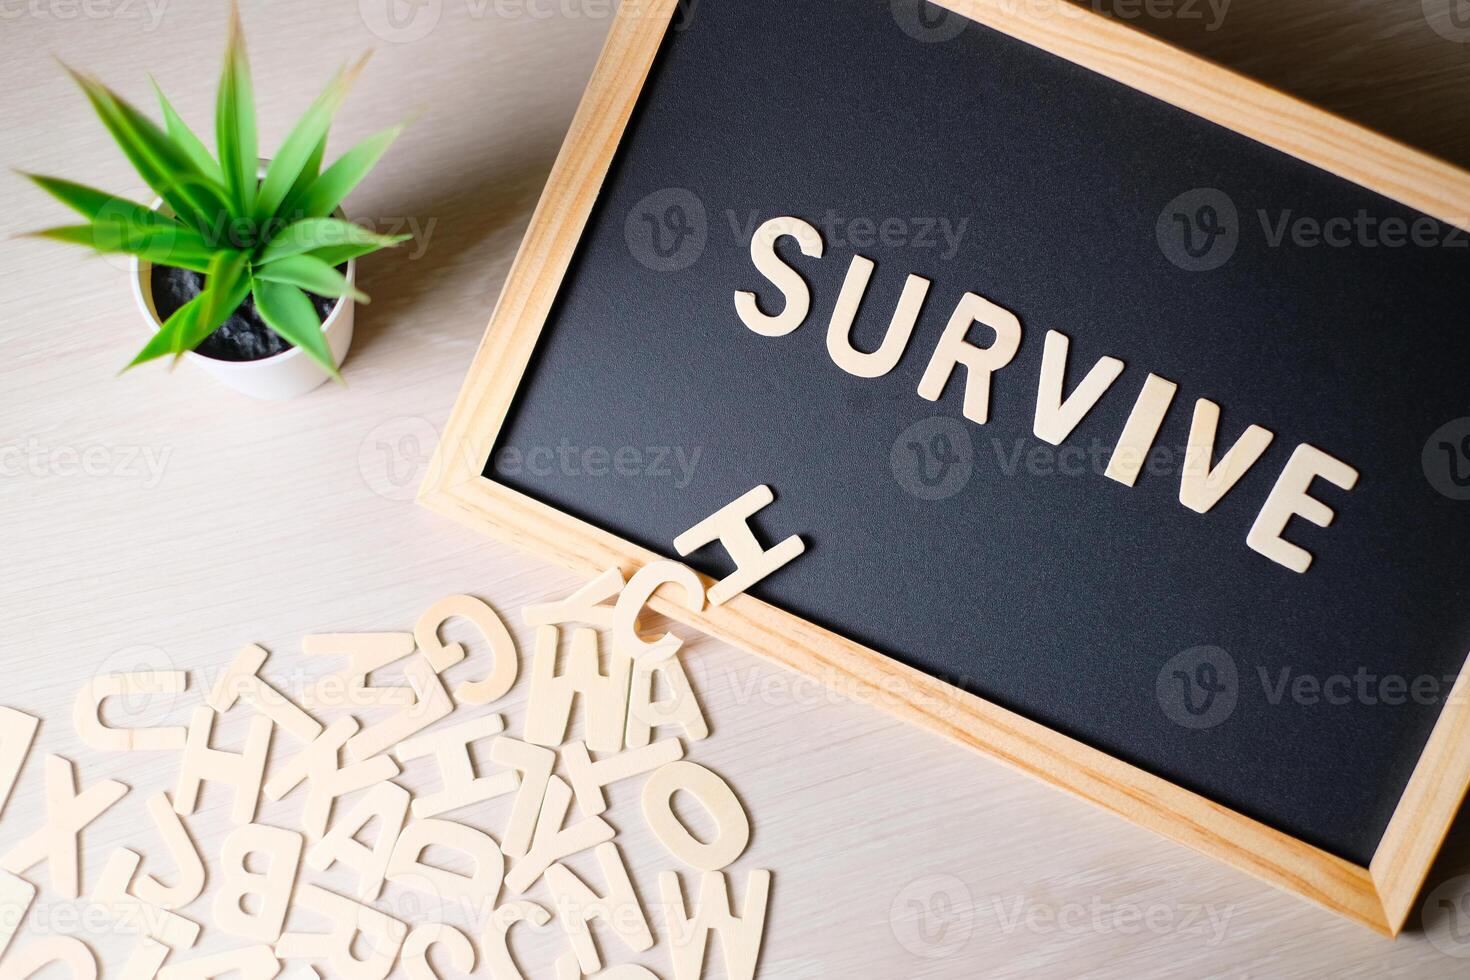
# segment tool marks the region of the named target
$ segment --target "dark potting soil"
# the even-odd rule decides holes
[[[247,296],[246,300],[216,331],[208,336],[195,350],[202,355],[220,360],[238,362],[258,360],[289,350],[292,346],[267,326],[257,312],[252,297]],[[151,271],[151,282],[154,304],[161,321],[165,321],[182,306],[199,295],[203,288],[204,275],[193,271],[154,264]],[[338,301],[307,292],[308,296],[322,321],[328,317]],[[339,265],[337,270],[345,274],[347,266]]]

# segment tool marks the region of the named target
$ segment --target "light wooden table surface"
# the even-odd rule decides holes
[[[371,46],[378,52],[333,131],[337,149],[398,118],[417,117],[408,135],[349,202],[350,214],[419,233],[407,252],[366,261],[360,280],[375,301],[361,310],[345,388],[327,387],[286,405],[245,401],[187,367],[170,376],[155,367],[113,379],[145,336],[120,266],[33,241],[5,240],[0,288],[0,701],[44,717],[38,744],[0,828],[4,848],[42,817],[41,751],[78,758],[84,784],[114,775],[134,792],[84,836],[84,888],[118,844],[162,856],[141,801],[172,786],[173,760],[97,755],[79,745],[69,718],[74,692],[92,675],[144,663],[192,670],[195,695],[243,642],[262,642],[282,687],[303,676],[299,638],[311,631],[406,629],[433,598],[463,590],[485,596],[513,622],[524,660],[529,645],[517,611],[573,589],[572,576],[431,516],[410,501],[435,434],[452,401],[609,24],[607,0],[417,0],[387,29],[383,0],[247,3],[244,8],[266,148],[273,147],[336,63]],[[725,645],[697,639],[685,655],[715,733],[688,753],[730,779],[752,815],[755,836],[735,875],[760,866],[775,872],[762,964],[765,977],[1275,976],[1467,976],[1470,960],[1440,910],[1392,943],[838,694],[824,691]],[[1419,0],[1234,0],[1219,22],[1207,3],[1154,1],[1143,27],[1461,164],[1470,165],[1470,46],[1431,28]],[[88,68],[144,104],[151,70],[187,118],[207,131],[224,30],[223,5],[213,0],[0,0],[0,162],[142,196],[142,190],[51,56]],[[656,896],[655,874],[671,864],[638,814],[636,787],[616,786],[610,816],[641,894]],[[6,236],[63,221],[60,207],[5,173],[0,228]],[[1470,872],[1470,822],[1462,818],[1432,874],[1431,887]],[[546,978],[565,940],[555,931],[516,937],[529,975]],[[224,838],[227,793],[205,791],[204,811],[190,824],[207,856]],[[133,939],[104,931],[85,935],[112,977]],[[264,807],[263,820],[294,820],[296,798]],[[639,959],[669,980],[666,943]],[[504,712],[516,732],[523,712],[524,679]],[[63,905],[43,889],[44,922],[61,923]],[[237,945],[205,927],[204,951]],[[171,706],[167,718],[185,720],[194,694]],[[418,767],[405,780],[415,788],[436,778]],[[1144,5],[1118,0],[1117,14],[1135,15]],[[187,912],[207,920],[208,895]]]

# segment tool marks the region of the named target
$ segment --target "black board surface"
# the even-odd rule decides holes
[[[1453,421],[1470,415],[1470,240],[1370,191],[1001,34],[898,3],[825,0],[702,0],[668,32],[486,475],[671,558],[675,535],[757,484],[771,484],[778,499],[757,521],[769,540],[800,532],[808,552],[751,591],[759,597],[1355,862],[1368,863],[1470,645],[1469,505],[1453,480],[1470,466]],[[1127,487],[1100,475],[1148,371],[1180,383],[1156,445],[1182,448],[1197,397],[1222,405],[1218,452],[1254,422],[1276,433],[1267,454],[1206,516],[1180,506],[1177,456]],[[950,311],[967,290],[1016,312],[1026,331],[1015,361],[995,376],[987,425],[961,418],[961,372],[934,404],[914,392]],[[1357,489],[1312,488],[1338,515],[1328,530],[1294,519],[1286,534],[1316,557],[1306,575],[1287,570],[1245,546],[1246,533],[1293,447],[1306,441],[1360,470]],[[875,348],[909,272],[934,283],[904,358],[888,376],[868,381],[841,372],[825,352],[826,325],[853,253],[878,264],[854,334],[858,347]],[[826,256],[807,259],[786,238],[778,250],[812,287],[812,311],[802,328],[780,339],[756,335],[735,315],[734,291],[755,290],[764,309],[780,308],[781,294],[752,268],[748,235],[761,219],[796,215],[824,230]],[[1071,337],[1068,388],[1103,354],[1126,361],[1124,373],[1064,444],[1087,453],[1062,455],[1030,432],[1046,330]],[[1422,244],[1391,244],[1359,231],[1343,244],[1273,242],[1282,220],[1419,220]],[[1181,254],[1168,235],[1171,207],[1201,217],[1201,188],[1233,225],[1228,258]],[[729,569],[715,547],[689,560],[716,577]],[[1197,720],[1170,699],[1196,694]]]

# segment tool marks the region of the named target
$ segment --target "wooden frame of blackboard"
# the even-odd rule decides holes
[[[862,691],[897,714],[1390,937],[1401,930],[1470,783],[1470,671],[1461,671],[1369,866],[1356,865],[744,594],[695,614],[659,596],[651,604],[656,611],[822,681]],[[679,0],[627,0],[621,6],[431,464],[419,501],[431,509],[591,576],[615,564],[628,572],[661,557],[482,475]],[[1459,227],[1470,229],[1470,174],[1065,0],[941,0],[941,6]]]

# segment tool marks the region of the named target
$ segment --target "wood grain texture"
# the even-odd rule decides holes
[[[425,251],[369,258],[360,272],[374,303],[361,309],[345,390],[330,386],[286,406],[242,401],[188,368],[112,378],[144,338],[123,269],[10,235],[66,220],[63,210],[10,174],[1,174],[0,288],[0,499],[3,702],[43,716],[36,747],[0,823],[0,847],[32,831],[42,813],[40,753],[77,757],[83,783],[117,777],[134,790],[82,836],[82,878],[90,889],[115,846],[144,853],[143,872],[171,882],[176,872],[145,803],[174,782],[168,766],[140,767],[136,755],[92,756],[71,730],[75,693],[92,675],[155,659],[194,672],[191,694],[155,714],[115,723],[177,725],[243,643],[258,642],[273,654],[265,672],[283,691],[338,667],[300,656],[305,633],[409,629],[435,599],[465,591],[487,598],[507,620],[525,665],[533,641],[517,610],[571,593],[581,577],[425,512],[410,501],[457,390],[610,24],[598,2],[537,8],[443,0],[436,25],[416,41],[389,41],[368,29],[357,0],[242,2],[261,104],[262,146],[274,146],[335,65],[372,45],[378,52],[336,125],[334,151],[404,116],[420,113],[405,140],[347,203],[352,216],[433,223]],[[868,977],[1455,976],[1465,968],[1421,928],[1416,896],[1408,930],[1394,943],[899,720],[857,687],[832,689],[676,625],[712,734],[687,755],[727,777],[752,815],[753,841],[734,869],[775,868],[762,975],[785,978]],[[1470,163],[1470,52],[1426,27],[1417,0],[1235,0],[1219,30],[1172,17],[1127,16],[1127,21],[1460,164]],[[151,69],[195,128],[207,129],[225,28],[218,4],[170,2],[153,30],[145,17],[9,16],[0,25],[0,126],[5,165],[58,174],[145,196],[49,55],[92,69],[145,106]],[[609,818],[637,890],[651,902],[666,855],[641,822],[636,781],[608,786]],[[556,924],[544,932],[518,926],[514,940],[529,977],[551,977],[565,943]],[[206,790],[189,828],[212,862],[228,832],[229,794]],[[1470,873],[1470,821],[1459,820],[1428,880],[1432,888]],[[108,977],[126,961],[134,936],[88,936]],[[292,797],[260,807],[263,821],[291,827],[301,805]],[[524,730],[524,682],[504,706],[508,729]],[[438,786],[428,762],[403,777],[419,793]],[[235,946],[205,924],[200,956]],[[215,876],[183,915],[201,915],[220,885]],[[353,875],[302,873],[353,895]],[[659,947],[638,959],[669,980],[668,960]],[[511,802],[492,801],[487,826],[504,825]],[[576,874],[600,881],[596,863],[572,864]],[[478,675],[469,664],[449,671],[454,684]],[[235,749],[244,727],[226,724],[221,732]],[[55,896],[43,888],[40,906],[59,913]]]

